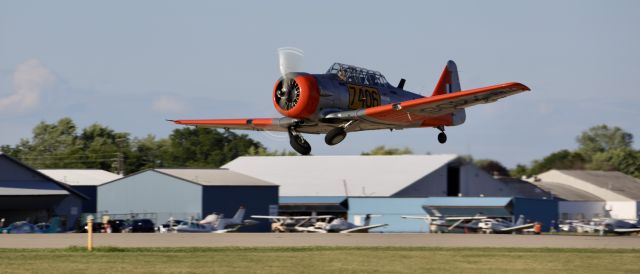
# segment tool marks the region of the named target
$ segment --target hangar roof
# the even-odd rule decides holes
[[[558,198],[563,200],[572,201],[603,201],[603,199],[588,192],[572,186],[570,185],[555,182],[539,181],[532,181],[531,183],[551,193],[554,198]]]
[[[76,186],[97,186],[121,178],[122,176],[117,174],[102,170],[98,169],[40,169],[38,171],[58,181],[69,185]]]
[[[259,156],[239,157],[222,167],[280,185],[280,196],[390,196],[459,157],[450,153],[442,155],[404,155],[382,156]]]
[[[51,182],[41,181],[13,181],[9,182],[4,182],[0,183],[0,195],[14,196],[31,195],[69,195],[69,192],[65,190],[57,184]]]
[[[599,187],[607,189],[611,191],[635,200],[640,200],[640,180],[633,177],[617,171],[602,171],[580,170],[559,170],[560,172],[583,181],[588,182]]]
[[[276,186],[275,184],[249,176],[226,169],[154,169],[155,171],[185,180],[194,183],[206,186],[231,186],[229,185],[238,186]]]

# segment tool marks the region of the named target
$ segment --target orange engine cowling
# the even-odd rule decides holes
[[[310,117],[316,112],[320,98],[320,94],[317,80],[312,75],[304,74],[299,74],[294,77],[288,77],[284,79],[279,79],[275,84],[272,97],[274,106],[278,112],[287,117],[302,119]],[[287,81],[287,86],[285,90],[285,81]]]

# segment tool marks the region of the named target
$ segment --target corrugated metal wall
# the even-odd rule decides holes
[[[245,219],[249,219],[251,215],[269,215],[269,205],[278,205],[278,186],[273,186],[204,186],[202,200],[202,211],[205,216],[214,212],[220,213],[224,214],[224,218],[232,218],[240,206],[244,206],[246,209]],[[239,231],[248,232],[269,232],[272,226],[268,220],[261,219],[257,225],[239,228]]]
[[[165,223],[170,216],[176,219],[187,219],[191,216],[198,218],[202,217],[202,187],[198,185],[153,171],[149,170],[102,185],[98,187],[97,211],[101,212],[108,211],[109,214],[150,213],[156,213],[155,223]]]
[[[559,219],[558,212],[558,201],[551,199],[537,199],[515,198],[513,200],[514,207],[513,212],[516,220],[520,215],[524,215],[526,219],[532,222],[542,222],[542,231],[548,232],[552,224],[557,225]]]

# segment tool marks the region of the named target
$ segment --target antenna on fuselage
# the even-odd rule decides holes
[[[403,89],[404,85],[406,81],[404,78],[401,78],[401,79],[397,87],[399,89]]]

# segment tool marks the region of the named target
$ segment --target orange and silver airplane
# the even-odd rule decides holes
[[[345,139],[348,132],[383,129],[391,130],[408,128],[431,127],[439,129],[438,140],[441,144],[446,142],[445,127],[463,124],[466,118],[465,108],[482,103],[491,103],[508,96],[530,90],[526,85],[513,82],[467,90],[461,90],[456,64],[452,61],[448,61],[431,96],[427,97],[404,90],[405,79],[401,79],[397,86],[390,85],[383,75],[376,71],[350,65],[335,63],[323,74],[312,74],[300,72],[298,68],[303,55],[301,50],[294,48],[279,48],[279,57],[281,77],[277,80],[273,88],[272,99],[274,108],[285,117],[275,118],[210,119],[196,120],[169,120],[177,124],[211,128],[288,132],[292,148],[302,155],[308,155],[311,151],[311,147],[301,134],[325,134],[325,142],[329,145],[336,145]]]

